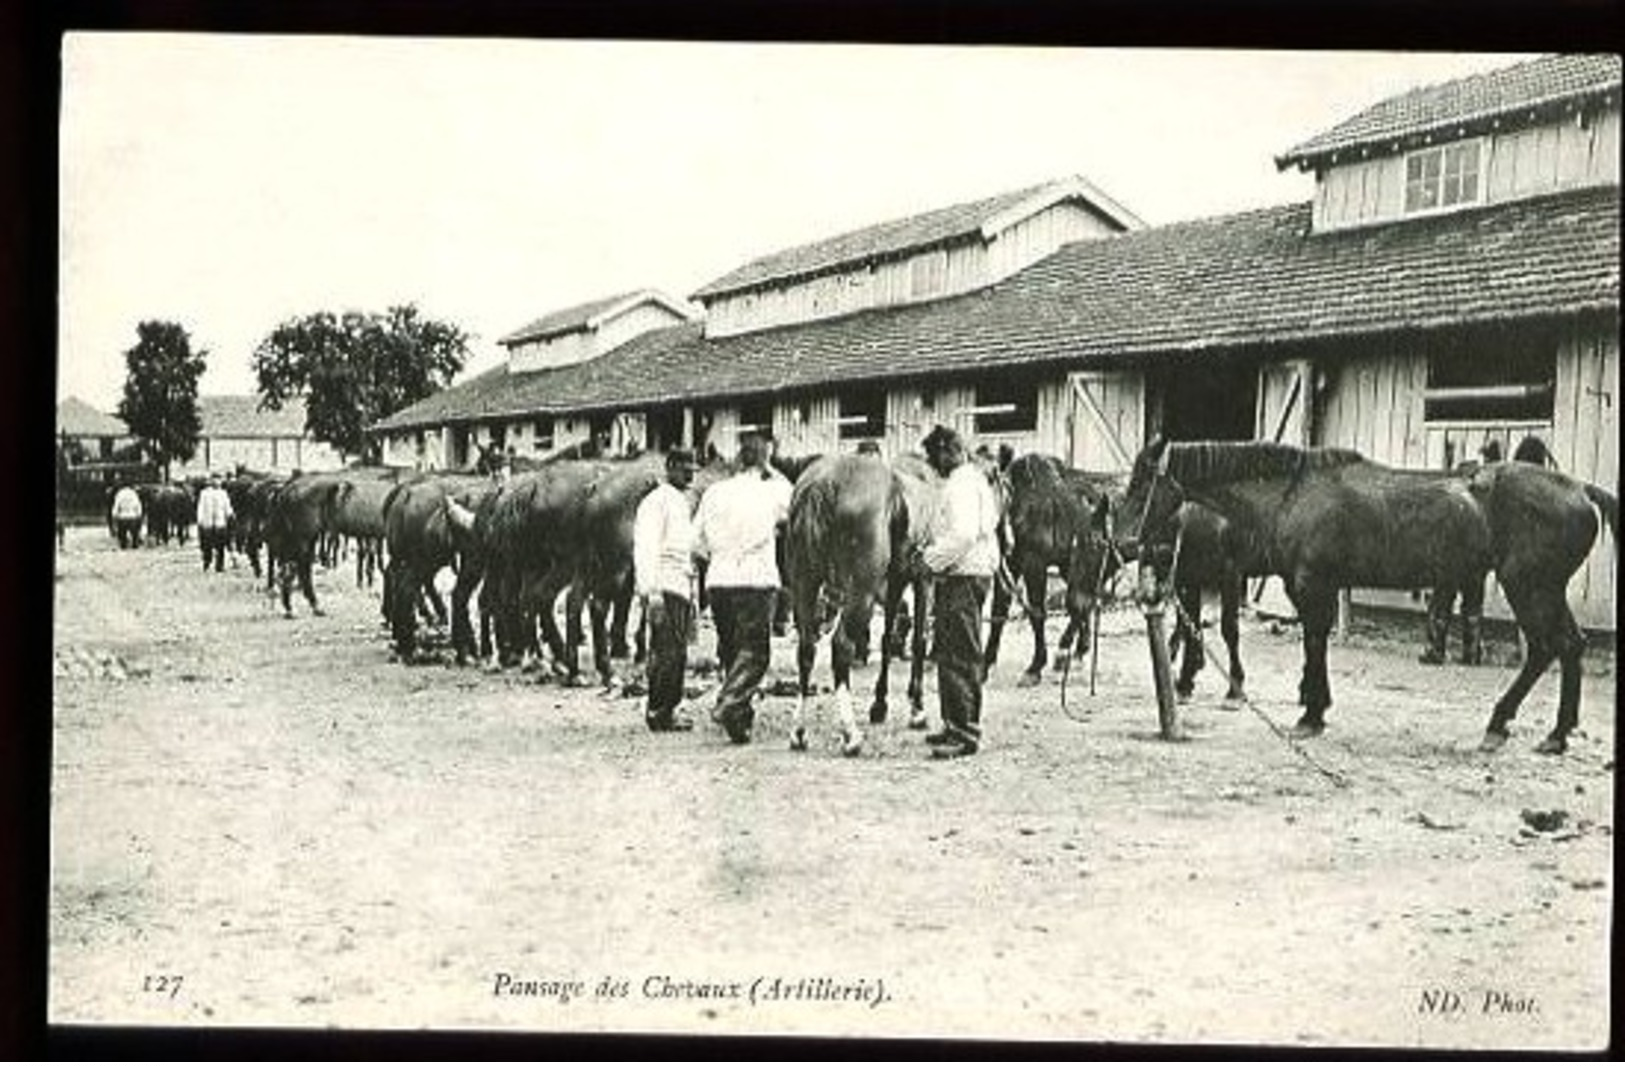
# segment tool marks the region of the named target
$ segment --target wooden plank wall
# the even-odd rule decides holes
[[[1506,456],[1521,437],[1531,432],[1547,440],[1562,471],[1618,491],[1618,336],[1604,329],[1572,332],[1559,346],[1553,422],[1425,423],[1422,396],[1427,374],[1427,344],[1421,340],[1390,342],[1363,358],[1322,366],[1328,385],[1321,398],[1316,444],[1356,448],[1369,458],[1395,467],[1446,469],[1446,442],[1452,443],[1453,461],[1476,458],[1484,439],[1501,439]],[[1616,547],[1605,533],[1571,586],[1571,602],[1578,620],[1588,628],[1614,630]],[[1363,590],[1356,595],[1358,601],[1398,606],[1419,603],[1407,594]],[[1494,617],[1511,617],[1499,589],[1492,589],[1486,611]]]
[[[1571,188],[1620,182],[1621,116],[1617,108],[1591,118],[1584,126],[1571,119],[1484,138],[1481,175],[1485,203],[1494,203]],[[1399,217],[1403,209],[1405,156],[1395,156],[1331,166],[1317,181],[1313,205],[1313,224],[1318,231],[1371,223]]]

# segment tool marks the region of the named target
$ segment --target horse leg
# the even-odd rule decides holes
[[[1201,632],[1202,589],[1195,581],[1180,581],[1175,593],[1180,607],[1175,624],[1175,641],[1180,645],[1181,667],[1175,686],[1176,696],[1181,701],[1188,701],[1193,694],[1195,679],[1205,664]]]
[[[1239,575],[1232,574],[1226,576],[1221,587],[1221,632],[1229,655],[1229,686],[1225,697],[1226,701],[1245,701],[1245,673],[1239,654],[1239,614],[1245,591],[1244,579]]]
[[[793,600],[793,609],[797,633],[798,700],[795,706],[790,734],[790,749],[804,752],[807,748],[805,726],[807,704],[812,694],[810,681],[821,627],[817,614],[817,595],[815,590],[810,594],[798,591]]]
[[[298,562],[298,572],[301,590],[311,609],[313,615],[322,617],[325,613],[319,604],[313,587],[312,570],[312,562],[308,552]]]
[[[1558,716],[1554,729],[1535,749],[1539,754],[1562,754],[1566,749],[1568,735],[1577,727],[1582,676],[1581,661],[1585,647],[1584,637],[1565,601],[1562,605],[1562,624],[1557,649],[1561,672]]]
[[[903,578],[888,578],[885,588],[883,606],[883,638],[881,644],[881,659],[869,715],[871,724],[882,724],[888,715],[889,669],[896,647],[894,640],[905,582]],[[869,613],[865,611],[863,623],[866,631],[869,623]]]
[[[873,596],[865,595],[860,597],[843,611],[831,640],[831,653],[834,688],[833,697],[842,734],[844,755],[854,756],[860,753],[864,737],[856,722],[851,692],[851,672],[854,655],[854,633],[861,629],[866,632],[872,615]],[[888,651],[882,646],[882,676],[884,676]]]
[[[1442,585],[1435,588],[1429,603],[1426,625],[1426,637],[1427,645],[1419,660],[1422,664],[1437,665],[1445,663],[1450,621],[1454,611],[1454,604],[1457,594],[1454,586]]]
[[[1296,594],[1293,598],[1298,612],[1303,633],[1304,661],[1300,689],[1300,700],[1305,710],[1291,732],[1298,737],[1316,736],[1323,732],[1325,711],[1332,703],[1328,680],[1326,659],[1329,637],[1336,613],[1336,590],[1309,584],[1300,576],[1296,583]]]
[[[293,569],[294,565],[292,560],[278,559],[276,570],[276,586],[279,591],[285,618],[292,618],[293,614],[291,606],[291,594],[294,577]]]
[[[1004,581],[995,581],[992,598],[991,617],[984,656],[984,665],[989,671],[996,664],[1001,646],[1002,634],[1007,620],[1012,598],[1011,592]]]
[[[580,649],[586,638],[581,622],[581,616],[586,604],[586,590],[579,580],[571,583],[565,595],[565,641],[567,664],[571,683],[579,683],[579,657]]]
[[[1499,749],[1508,738],[1508,727],[1525,697],[1558,654],[1563,641],[1565,615],[1569,625],[1573,624],[1561,591],[1557,593],[1555,605],[1550,596],[1532,593],[1515,580],[1509,580],[1503,574],[1503,586],[1527,645],[1525,658],[1518,674],[1496,703],[1479,749],[1487,752]],[[1560,691],[1559,721],[1552,734],[1539,748],[1544,752],[1551,744],[1559,753],[1566,745],[1566,731],[1562,732],[1566,690],[1569,684],[1575,685],[1575,707],[1569,712],[1577,716],[1579,674],[1570,683],[1565,669],[1564,684]]]
[[[613,610],[609,630],[609,657],[623,659],[627,658],[632,654],[627,642],[627,635],[632,595],[631,587],[628,583],[624,588],[618,587],[614,590],[612,604]]]
[[[1461,612],[1462,642],[1460,664],[1465,665],[1481,665],[1483,660],[1483,651],[1481,626],[1487,574],[1476,574],[1468,577],[1463,586],[1461,596]]]
[[[613,684],[611,662],[614,652],[611,642],[612,620],[610,616],[615,602],[594,593],[587,598],[587,607],[593,645],[593,656],[594,666],[603,687],[608,690]],[[622,637],[624,653],[624,631]]]
[[[472,627],[469,616],[469,604],[476,587],[479,583],[480,575],[476,567],[466,565],[459,573],[452,594],[451,640],[457,665],[465,665],[468,655],[474,651]]]
[[[915,615],[912,637],[912,653],[907,694],[910,706],[910,717],[907,728],[916,730],[925,729],[928,723],[923,700],[923,677],[925,668],[929,625],[928,619],[931,597],[931,584],[927,578],[914,582],[913,608]],[[984,664],[984,680],[986,675],[986,668]]]
[[[1047,611],[1045,601],[1047,590],[1047,568],[1040,566],[1029,566],[1019,579],[1024,582],[1027,601],[1026,609],[1033,637],[1033,648],[1032,657],[1022,677],[1018,682],[1019,687],[1031,687],[1040,683],[1042,672],[1048,663],[1046,628]]]
[[[384,576],[385,591],[384,600],[389,606],[387,611],[392,640],[397,654],[402,663],[410,664],[415,653],[416,603],[411,587],[415,579],[396,559],[386,570]]]

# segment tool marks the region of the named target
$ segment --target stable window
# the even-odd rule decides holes
[[[842,393],[839,398],[839,438],[843,440],[874,438],[883,437],[885,430],[886,394],[883,389],[855,389]]]
[[[753,430],[771,436],[773,431],[773,405],[771,401],[758,401],[743,402],[739,408],[739,432]]]
[[[1036,382],[1016,380],[997,380],[980,383],[975,388],[975,429],[978,434],[1031,432],[1037,428],[1038,392]]]
[[[1480,165],[1481,143],[1475,139],[1450,145],[1413,152],[1405,159],[1405,212],[1410,213],[1426,212],[1480,201]]]
[[[554,421],[551,417],[543,416],[535,419],[532,423],[532,449],[541,452],[553,450],[555,432]]]
[[[1439,342],[1429,354],[1427,386],[1424,392],[1424,413],[1427,422],[1547,422],[1553,418],[1556,369],[1556,343],[1539,337],[1485,333]]]

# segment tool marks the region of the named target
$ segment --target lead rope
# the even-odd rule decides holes
[[[1329,780],[1338,788],[1348,788],[1351,783],[1347,776],[1341,772],[1327,767],[1318,761],[1291,733],[1280,726],[1252,701],[1244,690],[1241,696],[1242,704],[1264,723],[1277,738],[1313,769]],[[1189,617],[1177,595],[1171,597],[1179,620],[1184,626],[1188,639],[1194,638],[1201,649],[1205,666],[1218,670],[1215,657],[1211,655],[1198,625]],[[1181,533],[1180,540],[1176,540],[1174,564],[1170,570],[1169,589],[1175,588]]]

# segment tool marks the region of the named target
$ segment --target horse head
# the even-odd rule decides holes
[[[1159,435],[1143,448],[1135,460],[1128,486],[1114,516],[1114,546],[1125,560],[1135,560],[1148,547],[1166,548],[1172,544],[1178,529],[1177,515],[1185,500],[1184,489],[1169,471],[1168,442]]]
[[[1123,556],[1117,551],[1113,536],[1113,518],[1111,500],[1103,494],[1092,505],[1087,519],[1076,527],[1068,553],[1066,591],[1068,612],[1074,616],[1087,616],[1101,600],[1110,598],[1107,592],[1123,564]]]

